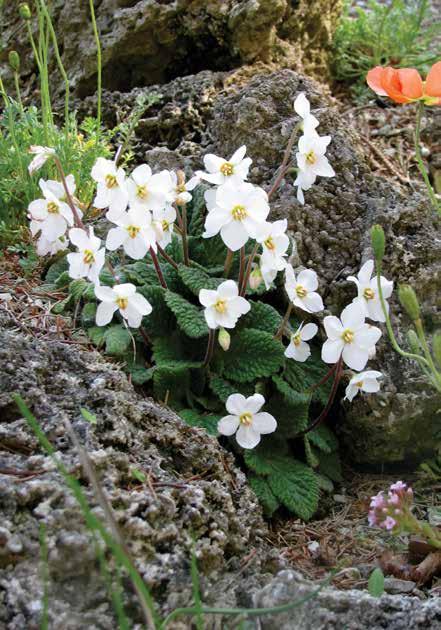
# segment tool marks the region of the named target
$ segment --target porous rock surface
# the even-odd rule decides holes
[[[115,122],[115,112],[125,113],[140,94],[160,94],[159,100],[149,108],[140,123],[135,144],[136,160],[147,160],[154,168],[186,168],[188,174],[202,166],[202,156],[208,152],[229,156],[243,143],[253,160],[249,179],[269,190],[281,160],[291,130],[298,120],[293,108],[293,100],[301,90],[306,93],[320,122],[319,133],[333,136],[328,154],[337,176],[331,179],[320,178],[306,195],[306,205],[297,203],[293,175],[287,177],[272,199],[272,218],[288,218],[289,230],[295,238],[297,250],[293,263],[316,269],[321,281],[320,288],[329,312],[337,315],[355,296],[355,285],[345,280],[348,275],[356,275],[362,263],[373,255],[370,246],[370,227],[379,222],[385,229],[388,246],[384,263],[384,274],[397,283],[412,283],[421,299],[423,318],[429,334],[441,326],[441,254],[440,221],[433,213],[422,189],[402,188],[372,174],[361,139],[320,84],[289,69],[266,74],[251,75],[244,70],[232,73],[206,71],[190,77],[183,77],[164,85],[134,90],[128,93],[106,92],[104,99],[104,115],[109,122]],[[435,444],[441,397],[428,384],[414,365],[395,354],[387,341],[383,339],[378,346],[377,359],[368,364],[373,368],[381,370],[385,376],[381,393],[374,396],[358,396],[351,405],[345,404],[339,428],[347,454],[359,465],[404,464],[411,467],[430,453]],[[398,339],[405,345],[404,333],[410,325],[394,296],[392,300],[393,322]],[[82,103],[82,113],[93,113],[95,99],[89,98]]]
[[[66,467],[79,480],[98,516],[102,514],[66,432],[65,419],[69,419],[80,442],[93,461],[103,489],[111,503],[125,541],[141,574],[163,612],[191,603],[192,595],[189,563],[194,548],[206,602],[231,604],[240,600],[241,583],[234,577],[242,560],[254,549],[254,559],[242,575],[250,592],[265,581],[264,572],[281,565],[277,559],[273,562],[262,541],[266,528],[258,502],[230,455],[205,430],[189,428],[170,410],[137,395],[118,367],[103,360],[98,353],[81,351],[75,346],[29,338],[9,327],[10,321],[1,317],[0,343],[0,627],[9,630],[37,628],[42,613],[43,590],[40,556],[39,526],[45,524],[50,579],[48,596],[50,620],[56,628],[114,628],[114,613],[98,569],[94,548],[77,504],[50,458],[45,455],[11,397],[14,392],[21,394]],[[82,418],[81,407],[96,415],[97,422],[93,425]],[[133,468],[148,476],[149,482],[141,483],[130,473]],[[133,623],[140,620],[134,613]]]
[[[283,613],[261,617],[260,624],[261,630],[272,630],[276,627],[280,630],[361,630],[405,630],[409,629],[416,630],[424,629],[439,630],[441,626],[441,603],[438,597],[422,601],[416,597],[383,595],[378,598],[373,598],[367,592],[353,591],[338,591],[328,588],[324,588],[304,605]],[[255,607],[273,607],[300,600],[313,594],[317,587],[308,582],[298,572],[287,570],[280,572],[275,578],[254,596]]]
[[[102,0],[94,5],[102,50],[103,83],[106,88],[127,90],[133,87],[167,82],[174,78],[207,69],[216,70],[227,70],[258,61],[283,67],[301,68],[321,76],[327,76],[333,34],[342,6],[342,0],[164,0]],[[96,51],[88,0],[54,0],[50,4],[63,62],[67,70],[73,90],[78,97],[93,93],[96,88]],[[17,49],[22,55],[22,77],[27,80],[35,69],[24,25],[17,17],[17,3],[5,3],[2,60],[7,61],[8,50]],[[63,85],[58,81],[51,86],[54,92],[59,95]],[[35,20],[32,28],[37,32]]]

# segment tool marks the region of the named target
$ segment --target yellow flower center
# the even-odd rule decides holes
[[[363,384],[363,381],[359,381],[354,384],[359,388],[362,388]]]
[[[246,426],[250,426],[252,423],[252,414],[249,412],[245,412],[239,416],[240,423]]]
[[[47,211],[52,214],[57,214],[59,211],[59,207],[57,203],[53,202],[49,202],[47,205]]]
[[[130,237],[130,238],[134,239],[139,233],[141,229],[141,228],[137,226],[130,225],[126,227],[126,229]]]
[[[222,299],[218,299],[215,304],[214,306],[216,311],[221,314],[226,312],[227,306],[226,300]]]
[[[345,329],[342,334],[341,337],[345,343],[352,343],[354,339],[354,332],[350,329]]]
[[[370,300],[375,298],[375,294],[374,292],[371,288],[367,288],[363,290],[363,295],[366,300]]]
[[[106,174],[105,180],[107,188],[111,189],[117,186],[117,180],[115,175],[109,174],[107,176]]]
[[[307,291],[302,285],[298,284],[295,289],[298,297],[301,298],[301,299],[306,297],[307,295]]]
[[[167,220],[163,220],[162,223],[162,228],[164,232],[165,232],[169,231],[170,225],[168,221]]]
[[[225,176],[231,176],[234,172],[234,167],[231,163],[227,162],[225,162],[220,168],[220,172]]]
[[[293,337],[291,338],[293,343],[296,347],[300,345],[301,341],[301,338],[299,333],[297,333],[291,336]]]
[[[246,208],[244,206],[240,205],[235,205],[237,206],[234,206],[231,212],[233,219],[237,221],[241,221],[246,218],[247,214]]]
[[[306,162],[312,165],[317,161],[317,158],[313,150],[310,150],[306,155]]]
[[[136,195],[141,199],[145,199],[148,195],[147,187],[145,186],[137,186]]]
[[[128,299],[125,297],[119,297],[118,299],[117,297],[116,303],[121,310],[125,310],[127,308],[128,304]]]
[[[269,236],[264,242],[265,247],[268,249],[272,251],[275,250],[275,244],[273,239],[272,236]]]
[[[176,187],[176,192],[179,194],[186,192],[186,188],[184,183],[180,184],[179,183]]]
[[[86,264],[91,264],[95,261],[95,257],[92,251],[87,249],[85,250],[84,251],[83,262]]]

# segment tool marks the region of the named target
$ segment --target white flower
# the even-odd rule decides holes
[[[368,370],[354,375],[351,379],[345,391],[345,400],[352,402],[353,398],[357,395],[360,390],[368,393],[377,393],[380,389],[380,385],[377,380],[378,378],[382,377],[382,373],[378,371]]]
[[[299,171],[293,185],[297,187],[297,198],[299,202],[303,205],[305,202],[303,191],[309,190],[316,181],[316,175],[311,172],[307,171]]]
[[[105,252],[104,248],[100,249],[101,240],[94,235],[93,228],[89,226],[89,233],[82,229],[78,228],[72,228],[69,232],[69,238],[72,244],[78,248],[78,253],[68,253],[67,258],[69,265],[69,277],[76,279],[85,277],[95,284],[99,284],[99,274],[104,265],[105,259]]]
[[[153,174],[151,169],[147,164],[143,164],[134,169],[127,181],[127,186],[129,197],[130,206],[134,208],[139,208],[143,210],[158,210],[164,207],[167,202],[167,195],[172,189],[172,181],[170,172],[164,170],[157,174]]]
[[[324,318],[324,325],[328,338],[322,348],[322,360],[327,363],[336,363],[341,356],[348,367],[355,370],[363,370],[369,358],[369,353],[375,345],[381,336],[381,329],[365,324],[365,315],[363,307],[357,303],[351,303],[341,312],[341,320],[334,316],[328,316]]]
[[[280,271],[286,268],[286,262],[285,258],[289,245],[289,239],[286,233],[287,227],[287,220],[285,219],[272,223],[266,222],[258,225],[256,233],[256,241],[262,244],[261,267]]]
[[[72,211],[68,204],[56,197],[49,188],[44,185],[41,188],[43,193],[44,199],[38,199],[31,202],[28,207],[28,210],[31,221],[30,227],[32,235],[36,234],[40,231],[45,240],[52,242],[64,235],[68,226],[73,226],[74,220]]]
[[[296,306],[310,313],[320,312],[324,309],[322,298],[316,291],[318,287],[318,281],[316,272],[310,269],[305,269],[298,274],[297,278],[291,265],[287,265],[285,272],[285,289],[292,303]]]
[[[297,331],[291,336],[291,341],[285,352],[285,356],[300,362],[305,362],[311,354],[309,346],[306,342],[312,339],[316,335],[318,328],[316,324],[309,323],[304,326],[301,324]]]
[[[372,277],[374,270],[374,260],[368,260],[361,268],[357,276],[358,277],[350,276],[347,279],[357,285],[358,297],[354,298],[353,302],[357,302],[361,304],[364,309],[365,316],[374,321],[382,322],[386,321],[382,308],[380,298],[378,294],[377,276]],[[381,276],[380,280],[383,296],[385,300],[391,296],[393,289],[393,282]],[[386,303],[387,312],[390,306]]]
[[[114,285],[112,288],[107,286],[95,286],[95,295],[101,302],[98,306],[96,314],[96,325],[103,326],[107,324],[112,320],[114,313],[118,310],[122,317],[128,321],[128,325],[133,328],[137,328],[141,325],[142,317],[148,315],[152,312],[152,307],[145,297],[136,292],[136,287],[130,283]]]
[[[56,198],[62,201],[66,201],[66,192],[64,187],[62,183],[58,181],[54,180],[48,180],[40,179],[39,182],[40,189],[41,189],[43,193],[45,188],[49,190]],[[74,175],[70,174],[65,179],[68,191],[71,196],[73,196],[76,189],[76,185]],[[78,213],[80,211],[77,209]]]
[[[201,289],[199,293],[199,301],[205,308],[204,313],[208,328],[215,329],[219,327],[226,328],[234,328],[240,316],[247,313],[250,309],[250,303],[244,298],[239,296],[238,287],[236,283],[232,280],[228,280],[221,283],[217,290],[211,290]]]
[[[48,241],[45,237],[41,235],[37,241],[36,246],[36,251],[39,256],[54,255],[60,251],[64,251],[68,246],[68,241],[65,236],[62,236],[53,241]]]
[[[123,168],[118,168],[114,161],[99,157],[96,161],[92,169],[91,174],[92,178],[97,182],[97,193],[94,202],[95,207],[101,209],[108,208],[107,217],[110,221],[117,217],[126,210],[128,203],[128,194],[125,174]]]
[[[219,187],[216,192],[216,204],[208,213],[205,224],[204,238],[209,238],[219,233],[226,246],[232,251],[236,251],[243,247],[250,237],[255,238],[258,226],[265,221],[269,213],[268,197],[264,190],[249,183],[242,183],[238,184],[230,183]]]
[[[260,411],[265,402],[264,398],[260,393],[246,398],[241,394],[237,393],[229,396],[226,402],[226,408],[230,415],[221,418],[218,423],[218,430],[220,434],[230,436],[236,433],[236,439],[238,444],[245,449],[251,449],[257,446],[261,439],[261,434],[268,434],[274,432],[277,427],[277,423],[274,417],[268,413]]]
[[[172,205],[167,205],[166,207],[153,211],[153,221],[157,242],[164,250],[171,241],[174,228],[174,223],[177,217],[176,209]]]
[[[125,253],[132,259],[139,260],[143,258],[151,248],[156,252],[157,248],[156,243],[157,234],[152,223],[152,218],[150,212],[137,208],[129,208],[128,212],[123,212],[118,218],[111,221],[118,226],[109,230],[106,241],[106,249],[113,251],[123,246]]]
[[[239,148],[228,161],[213,154],[208,154],[204,156],[204,165],[207,172],[198,171],[196,175],[209,182],[216,185],[221,185],[229,181],[241,182],[247,179],[249,168],[252,162],[251,158],[245,158],[246,150],[246,145]]]
[[[30,153],[35,155],[28,167],[29,174],[32,174],[38,170],[44,165],[48,158],[55,154],[55,149],[48,147],[33,145],[29,148],[29,153]]]
[[[300,202],[304,204],[303,190],[308,190],[315,182],[317,176],[330,177],[335,176],[335,172],[325,156],[326,150],[331,140],[331,136],[320,136],[314,131],[300,137],[298,145],[298,151],[296,154],[296,158],[299,171],[297,178],[293,185],[298,186],[297,197]]]
[[[275,279],[277,275],[278,270],[272,267],[268,267],[262,264],[262,257],[260,260],[260,273],[262,278],[263,278],[266,289],[268,290]]]
[[[315,132],[316,127],[319,125],[318,119],[310,113],[310,105],[309,101],[302,91],[297,97],[294,102],[294,108],[297,114],[303,119],[302,123],[302,127],[303,133],[308,135]]]
[[[197,174],[186,182],[182,174],[182,179],[175,172],[171,171],[169,173],[171,184],[170,198],[169,201],[178,205],[182,205],[190,202],[192,198],[191,192],[200,184],[201,179],[200,175]]]

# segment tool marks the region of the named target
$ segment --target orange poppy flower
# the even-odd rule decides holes
[[[370,88],[379,95],[387,96],[397,103],[408,103],[422,100],[427,105],[441,105],[441,60],[433,65],[429,72],[425,81],[423,81],[418,71],[411,68],[396,69],[389,67],[384,67],[378,66],[369,71],[367,75],[367,82]]]

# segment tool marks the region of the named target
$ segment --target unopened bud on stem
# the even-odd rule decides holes
[[[9,52],[9,63],[11,67],[14,72],[19,72],[20,66],[20,57],[17,51],[13,50]]]
[[[420,319],[420,308],[419,304],[418,299],[414,290],[410,285],[400,285],[398,289],[398,294],[399,300],[402,306],[410,318],[414,321]]]
[[[252,290],[256,290],[260,285],[263,280],[263,277],[259,267],[256,267],[251,273],[249,279],[249,285]]]
[[[21,3],[19,6],[19,14],[22,19],[26,20],[30,20],[31,18],[31,12],[28,4],[26,3]]]
[[[384,256],[385,250],[385,236],[383,228],[379,224],[375,224],[371,229],[371,242],[375,257],[377,262],[381,262]]]
[[[219,344],[224,351],[228,351],[231,341],[231,337],[229,333],[223,328],[220,328],[218,336],[218,340]]]
[[[407,333],[407,337],[408,343],[412,353],[420,355],[421,353],[421,349],[417,334],[416,333],[413,329],[410,329]]]

